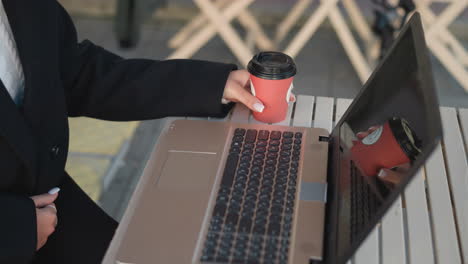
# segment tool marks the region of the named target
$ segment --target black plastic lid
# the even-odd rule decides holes
[[[421,152],[421,141],[414,132],[409,125],[409,124],[404,118],[394,117],[389,120],[389,124],[392,131],[401,148],[407,155],[410,160],[414,161]]]
[[[296,66],[292,58],[286,54],[279,52],[269,51],[267,52],[261,52],[255,55],[250,61],[247,67],[249,72],[253,75],[262,79],[275,80],[286,79],[296,75]]]

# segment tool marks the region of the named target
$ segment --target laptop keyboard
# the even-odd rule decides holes
[[[358,236],[363,229],[369,222],[375,214],[380,205],[380,203],[376,196],[372,191],[369,185],[364,178],[364,177],[359,171],[353,161],[351,161],[351,210],[350,235],[351,243],[355,242]]]
[[[213,211],[201,257],[201,262],[232,263],[287,263],[297,185],[297,176],[301,151],[302,133],[285,132],[236,128],[234,132],[228,157]]]

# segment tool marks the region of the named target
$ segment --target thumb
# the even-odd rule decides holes
[[[237,100],[245,105],[250,109],[253,111],[257,112],[261,112],[264,110],[264,106],[262,102],[256,97],[251,94],[250,92],[245,89],[239,89],[239,92]]]
[[[388,169],[384,168],[379,171],[378,176],[379,177],[383,180],[390,183],[394,184],[398,184],[400,182],[403,175],[403,173],[399,171],[395,171]]]
[[[56,187],[50,190],[49,193],[38,195],[33,196],[30,198],[34,201],[36,208],[40,208],[48,205],[53,203],[57,198],[58,197],[58,193],[60,189]]]

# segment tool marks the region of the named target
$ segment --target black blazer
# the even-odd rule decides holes
[[[0,263],[28,263],[34,256],[36,244],[36,220],[34,204],[28,196],[44,193],[58,185],[66,174],[64,169],[67,158],[69,138],[68,117],[84,116],[117,121],[152,119],[168,116],[225,116],[230,106],[221,105],[221,98],[228,74],[235,69],[235,65],[189,60],[158,61],[139,59],[123,59],[87,41],[78,44],[74,25],[65,10],[54,0],[2,0],[14,35],[25,76],[25,93],[22,107],[16,106],[0,81],[0,203],[1,207],[0,228]]]

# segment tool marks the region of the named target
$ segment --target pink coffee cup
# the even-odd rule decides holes
[[[253,115],[256,120],[267,123],[275,123],[283,121],[286,117],[287,113],[290,94],[293,87],[293,79],[296,73],[296,65],[291,57],[281,52],[260,52],[254,56],[249,63],[247,68],[250,73],[251,88],[252,94],[258,98],[262,102],[265,107],[263,112],[253,112]]]

